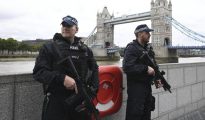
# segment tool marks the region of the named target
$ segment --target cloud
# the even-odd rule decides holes
[[[7,20],[14,19],[18,17],[20,16],[17,14],[12,14],[9,12],[4,12],[0,11],[0,21]]]
[[[71,15],[77,18],[79,22],[79,31],[78,36],[82,36],[87,37],[96,25],[97,19],[97,12],[102,12],[104,6],[107,6],[108,10],[110,14],[114,13],[115,17],[121,16],[125,14],[127,15],[150,11],[150,4],[151,0],[128,0],[124,1],[114,0],[77,0],[73,1],[67,0],[2,0],[0,6],[0,37],[13,37],[20,40],[28,39],[45,38],[52,38],[53,34],[60,31],[60,24],[62,17],[67,15]],[[204,33],[205,23],[200,21],[205,21],[205,18],[201,11],[203,11],[205,2],[204,0],[172,0],[173,10],[173,17],[178,21],[184,25],[198,32]],[[115,43],[121,46],[125,46],[125,41],[134,39],[133,31],[136,26],[141,23],[145,23],[150,24],[150,21],[144,21],[142,22],[138,22],[116,26],[115,27],[115,33],[114,37],[115,39]]]

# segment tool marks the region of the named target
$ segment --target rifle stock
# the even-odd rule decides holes
[[[163,75],[165,75],[165,72],[163,71],[160,72],[160,71],[156,63],[154,63],[152,59],[150,57],[147,52],[144,52],[140,58],[140,60],[146,64],[147,65],[153,68],[155,72],[155,77],[161,80],[161,81],[163,85],[163,88],[166,92],[168,90],[171,94],[171,87],[167,82]],[[156,80],[158,79],[154,79],[154,81]]]

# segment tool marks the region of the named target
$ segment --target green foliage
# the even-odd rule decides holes
[[[30,47],[30,46],[24,43],[20,42],[18,46],[18,50],[23,51],[28,51]]]
[[[0,50],[5,50],[6,48],[6,40],[5,39],[1,39],[0,37]]]
[[[42,46],[41,44],[37,45],[30,46],[32,47],[31,51],[34,52],[39,51]]]
[[[18,42],[18,41],[12,38],[4,39],[0,38],[0,51],[7,50],[9,51],[7,52],[13,52],[18,50],[19,51],[26,51],[35,52],[39,51],[42,45],[42,44],[33,45],[29,45],[22,42]]]
[[[8,38],[6,41],[6,49],[10,51],[16,51],[18,47],[18,43],[17,40],[12,39],[14,38]]]

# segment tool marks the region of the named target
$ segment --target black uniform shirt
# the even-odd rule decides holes
[[[129,43],[125,49],[124,54],[123,65],[123,69],[124,71],[127,75],[127,80],[129,81],[142,82],[147,83],[149,78],[148,73],[147,75],[148,66],[142,63],[144,62],[140,61],[140,57],[143,53],[143,51],[145,51],[149,53],[149,54],[153,53],[152,57],[154,54],[154,52],[149,48],[152,47],[148,44],[147,44],[144,46],[140,45],[138,41],[137,40],[133,40],[133,42]]]
[[[61,34],[57,33],[54,36],[53,41],[43,45],[36,60],[35,66],[33,70],[33,73],[34,79],[44,84],[49,86],[47,91],[51,92],[52,93],[57,96],[62,97],[63,99],[67,97],[72,93],[75,91],[68,90],[63,86],[65,75],[67,75],[74,78],[75,80],[75,76],[70,68],[71,68],[69,64],[65,61],[63,63],[59,64],[57,63],[61,60],[60,59],[64,58],[69,55],[71,55],[72,60],[81,78],[84,78],[87,73],[88,69],[92,71],[92,77],[91,75],[92,80],[90,83],[92,87],[94,87],[97,92],[98,86],[98,67],[94,58],[93,55],[92,51],[79,40],[82,38],[76,37],[74,39],[74,43],[71,44],[70,42],[65,40],[62,36]],[[78,55],[74,55],[72,54],[73,50],[75,53],[75,51],[80,53],[84,52],[86,55],[82,58]],[[54,41],[57,45],[61,54],[60,57],[54,46]],[[80,45],[84,45],[85,49],[84,51],[82,50]],[[85,70],[82,69],[85,68]]]

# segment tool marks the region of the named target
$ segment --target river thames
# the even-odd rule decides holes
[[[32,73],[33,68],[35,63],[35,60],[33,59],[25,60],[21,59],[17,59],[17,61],[8,59],[9,60],[1,60],[0,65],[0,75],[4,75],[19,74],[28,73]],[[179,63],[192,63],[201,62],[205,62],[205,57],[192,57],[190,58],[179,58]],[[98,65],[100,66],[101,65],[117,65],[121,67],[122,65],[122,59],[119,60],[121,61],[98,61]]]

